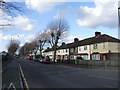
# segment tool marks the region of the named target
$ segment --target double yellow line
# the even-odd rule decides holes
[[[19,65],[20,71],[23,81],[25,84],[25,88],[28,90],[29,90],[28,84],[25,78],[20,64]],[[24,87],[23,86],[23,88],[24,88]]]

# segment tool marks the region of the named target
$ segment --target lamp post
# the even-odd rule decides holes
[[[120,40],[120,7],[118,7],[118,37]]]
[[[118,20],[119,18],[118,24],[119,22],[119,28],[120,26],[120,11],[119,13],[120,7],[118,7]]]

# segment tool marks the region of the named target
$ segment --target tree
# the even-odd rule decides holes
[[[20,47],[19,52],[20,57],[21,56],[25,56],[24,50],[24,46]]]
[[[14,55],[17,50],[18,50],[19,46],[19,42],[15,40],[13,40],[9,43],[11,44],[8,46],[8,53],[12,55]]]
[[[63,37],[65,32],[69,30],[69,26],[66,20],[62,19],[56,19],[52,21],[48,24],[47,28],[50,29],[50,37],[49,42],[52,47],[53,47],[54,51],[53,61],[55,62],[56,56],[57,45],[59,40]]]
[[[30,43],[29,46],[30,54],[34,53],[36,57],[37,51],[38,46],[36,41],[34,41]]]
[[[48,40],[49,39],[48,32],[46,30],[38,34],[37,38],[36,39],[36,43],[35,43],[37,47],[38,51],[39,49],[40,55],[41,57],[42,55],[42,51],[45,44]]]
[[[3,17],[3,21],[4,19],[8,21],[8,23],[6,23],[0,24],[0,29],[4,28],[2,27],[15,26],[11,23],[12,17],[14,17],[19,14],[21,14],[22,15],[24,11],[22,8],[23,7],[19,4],[21,3],[14,2],[10,2],[6,0],[0,0],[0,8],[1,20]],[[11,18],[11,19],[10,20],[10,18]]]
[[[22,56],[26,56],[33,53],[36,47],[34,44],[35,43],[25,43],[19,50],[19,54]]]
[[[13,17],[16,16],[17,13],[19,12],[21,15],[23,12],[23,10],[21,5],[15,2],[9,2],[8,0],[8,2],[5,0],[0,0],[0,10],[5,13],[8,14],[8,15]]]

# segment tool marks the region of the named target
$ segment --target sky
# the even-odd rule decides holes
[[[47,28],[48,23],[55,19],[63,18],[67,21],[70,26],[70,31],[69,29],[67,36],[61,41],[65,41],[63,42],[68,43],[73,42],[74,38],[79,38],[79,40],[85,39],[86,38],[93,37],[95,32],[98,31],[102,33],[103,34],[107,34],[114,37],[118,38],[118,8],[118,0],[113,0],[111,3],[111,0],[84,0],[84,3],[83,0],[66,0],[57,0],[59,1],[54,0],[48,1],[50,0],[18,0],[17,3],[21,5],[21,6],[24,10],[24,14],[22,15],[18,13],[17,14],[15,17],[12,17],[7,15],[1,11],[0,12],[0,24],[4,24],[11,23],[15,24],[15,26],[7,27],[0,29],[0,51],[7,51],[7,48],[9,43],[11,39],[14,40],[19,40],[20,42],[20,46],[27,42],[31,42],[36,37],[39,32],[41,32]],[[10,2],[12,1],[8,0],[6,0]],[[13,0],[15,1],[17,0]]]

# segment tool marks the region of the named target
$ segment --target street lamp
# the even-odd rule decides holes
[[[119,21],[118,22],[120,28],[120,11],[119,13],[120,7],[118,7],[118,17]]]
[[[118,38],[120,38],[120,7],[118,7]],[[119,3],[120,3],[120,2],[119,1]]]

